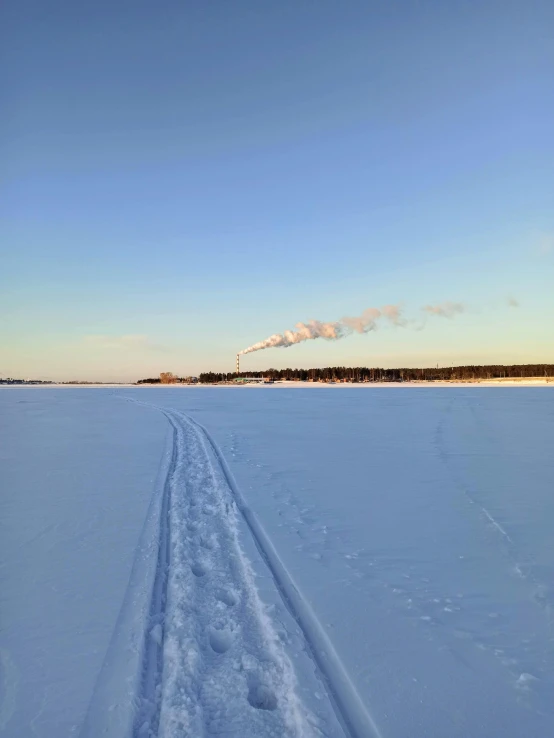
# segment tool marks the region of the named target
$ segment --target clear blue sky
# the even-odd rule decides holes
[[[387,303],[402,303],[407,316],[418,319],[423,304],[462,301],[466,310],[451,320],[430,317],[423,330],[391,327],[332,343],[321,340],[249,354],[243,368],[333,365],[416,365],[554,361],[554,4],[550,0],[389,2],[318,0],[249,1],[5,0],[0,9],[0,164],[0,373],[58,378],[134,379],[168,369],[184,375],[208,369],[233,370],[236,351],[307,319],[333,320]]]

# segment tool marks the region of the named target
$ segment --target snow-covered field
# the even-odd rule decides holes
[[[394,738],[545,738],[554,735],[554,396],[552,387],[354,387],[300,388],[268,387],[90,388],[0,388],[0,736],[159,738],[302,736]]]

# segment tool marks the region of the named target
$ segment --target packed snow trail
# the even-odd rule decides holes
[[[258,549],[271,572],[275,582],[289,610],[302,629],[308,648],[321,673],[330,696],[337,709],[342,721],[352,738],[381,738],[381,734],[358,694],[333,645],[309,604],[303,596],[279,556],[266,532],[257,517],[247,504],[236,483],[222,453],[208,431],[200,424],[189,418],[191,423],[204,433],[219,463],[240,510],[253,536]]]
[[[157,567],[153,589],[132,738],[161,738],[223,736],[227,738],[337,736],[338,722],[332,727],[320,716],[314,715],[298,698],[295,670],[258,593],[251,567],[239,543],[239,513],[243,516],[287,606],[304,633],[306,650],[311,653],[341,724],[352,738],[379,738],[379,734],[326,635],[284,567],[254,514],[250,511],[233,480],[219,449],[201,426],[183,414],[160,408],[174,428],[174,447],[163,496]]]
[[[174,413],[165,412],[175,429],[175,460],[170,471],[166,514],[162,516],[162,531],[160,537],[160,560],[153,594],[148,639],[144,653],[141,695],[133,732],[136,737],[172,738],[176,736],[308,736],[314,732],[296,695],[294,671],[280,644],[257,595],[251,571],[238,542],[237,515],[233,501],[217,474],[201,434]],[[167,536],[171,566],[165,566],[164,540]]]

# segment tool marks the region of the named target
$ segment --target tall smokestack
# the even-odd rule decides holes
[[[236,373],[239,374],[240,372],[240,356],[241,355],[237,354],[236,359]]]

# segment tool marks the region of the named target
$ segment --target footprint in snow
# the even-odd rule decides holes
[[[219,654],[225,653],[231,646],[233,642],[233,634],[230,629],[211,627],[209,634],[209,642],[213,651]]]
[[[198,545],[203,548],[208,550],[212,550],[216,547],[216,542],[214,536],[210,535],[201,535],[198,540]]]
[[[194,575],[199,578],[205,576],[208,572],[210,570],[210,566],[206,562],[198,561],[191,564],[191,570]]]
[[[272,711],[277,708],[277,700],[273,691],[266,685],[256,679],[253,679],[249,687],[248,697],[247,698],[250,705],[256,709]]]
[[[238,596],[233,590],[227,589],[222,589],[215,593],[216,599],[229,607],[232,607],[238,603]]]

